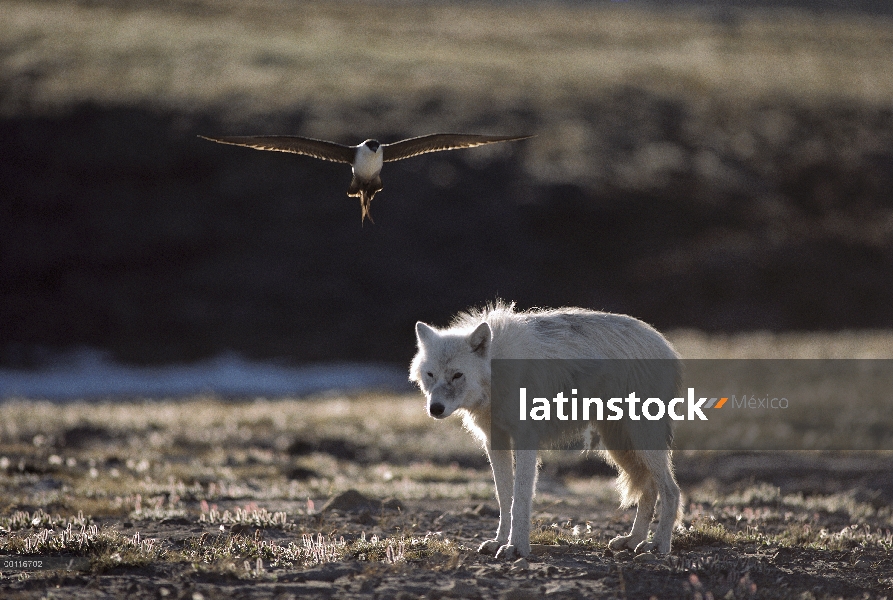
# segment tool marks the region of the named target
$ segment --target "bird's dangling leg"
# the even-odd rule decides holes
[[[373,225],[375,221],[372,219],[370,210],[371,208],[371,202],[375,192],[369,194],[365,190],[360,193],[361,211],[361,228],[363,225],[367,217]]]
[[[359,197],[361,204],[361,227],[367,218],[374,224],[370,211],[371,202],[377,192],[383,189],[380,177],[376,177],[372,180],[368,182],[363,182],[355,176],[352,181],[348,192],[348,196],[353,197]]]

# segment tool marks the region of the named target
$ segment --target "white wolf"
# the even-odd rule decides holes
[[[429,415],[440,420],[458,411],[464,418],[464,426],[483,443],[493,471],[500,516],[496,537],[483,543],[478,551],[509,559],[530,554],[531,507],[537,478],[537,450],[496,450],[491,444],[491,359],[670,359],[674,371],[672,389],[663,391],[678,395],[680,381],[678,355],[666,339],[651,326],[628,316],[570,308],[515,313],[514,306],[499,302],[482,310],[473,310],[457,315],[449,329],[437,330],[419,321],[416,325],[418,351],[410,367],[410,379],[418,384],[426,396]],[[630,534],[611,539],[610,548],[669,553],[673,529],[681,516],[680,491],[674,477],[669,446],[672,435],[670,419],[656,421],[552,421],[549,426],[563,428],[558,434],[580,433],[593,426],[603,440],[612,440],[610,447],[600,453],[619,470],[618,486],[624,508],[637,503],[637,514]],[[641,430],[650,427],[662,427],[667,447],[661,450],[637,448]],[[658,496],[661,501],[659,520],[651,542],[646,539]]]

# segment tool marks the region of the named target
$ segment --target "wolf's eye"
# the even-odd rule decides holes
[[[427,375],[428,377],[433,379],[434,377],[433,373],[431,372],[427,372]]]
[[[453,376],[452,380],[457,380],[463,376],[463,373],[459,372],[458,372]]]

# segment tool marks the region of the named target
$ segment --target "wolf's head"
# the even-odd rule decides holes
[[[489,324],[484,321],[469,333],[467,329],[439,331],[419,321],[416,326],[418,350],[410,369],[410,380],[418,384],[426,396],[428,413],[433,417],[440,419],[447,417],[458,409],[472,409],[481,407],[488,401],[490,381],[490,357],[492,334]]]

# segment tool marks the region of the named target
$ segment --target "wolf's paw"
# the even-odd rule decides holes
[[[670,550],[670,542],[662,543],[654,541],[643,541],[635,547],[635,553],[638,554],[649,552],[660,554],[668,554]]]
[[[623,550],[627,549],[632,550],[636,550],[642,540],[631,535],[629,536],[619,536],[611,540],[608,545],[611,550]]]
[[[530,553],[529,543],[525,548],[520,545],[505,544],[496,553],[496,559],[507,560],[513,560],[528,556]]]
[[[492,539],[482,543],[479,547],[478,552],[482,554],[492,555],[496,555],[499,550],[503,545],[503,543],[496,539]]]

